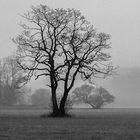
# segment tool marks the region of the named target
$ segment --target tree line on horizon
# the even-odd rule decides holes
[[[17,64],[16,59],[14,55],[12,55],[1,59],[0,64],[0,104],[1,106],[20,105],[31,105],[40,106],[48,108],[50,108],[51,104],[51,95],[50,90],[42,88],[36,89],[32,94],[31,92],[31,88],[23,87],[21,86],[24,81],[25,81],[25,77],[24,73]],[[97,88],[97,87],[85,84],[80,87],[75,88],[71,94],[70,93],[69,101],[67,105],[68,108],[73,108],[71,107],[75,104],[83,103],[88,104],[94,109],[98,109],[101,108],[107,104],[113,102],[115,97],[110,94],[107,90],[102,87]],[[28,99],[24,97],[28,95]]]
[[[51,104],[51,95],[50,90],[42,88],[36,90],[31,95],[31,89],[26,87],[21,87],[22,83],[24,83],[25,79],[24,71],[19,67],[17,62],[16,61],[16,56],[12,55],[1,59],[0,64],[0,106],[20,105],[31,105],[40,106],[48,108],[50,108]],[[95,86],[86,85],[86,84],[79,87],[75,88],[73,92],[71,94],[68,100],[69,101],[67,105],[68,108],[73,108],[71,107],[75,104],[83,103],[88,104],[94,109],[98,109],[101,108],[105,105],[114,101],[114,96],[110,95],[108,91],[101,87],[97,88],[95,88]],[[28,99],[24,97],[28,95]]]

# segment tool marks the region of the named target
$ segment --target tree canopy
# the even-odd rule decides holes
[[[72,98],[73,102],[77,103],[79,102],[89,104],[93,109],[97,109],[101,108],[106,105],[110,103],[114,102],[115,98],[115,97],[108,92],[105,88],[101,87],[97,87],[89,85],[85,85],[87,84],[83,85],[80,87],[75,88],[75,90],[73,92]]]

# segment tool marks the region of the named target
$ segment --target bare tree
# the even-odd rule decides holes
[[[101,108],[106,105],[110,103],[114,102],[115,97],[108,92],[105,88],[101,87],[97,88],[93,86],[87,85],[83,85],[80,87],[76,88],[73,92],[72,100],[76,103],[76,102],[80,102],[88,104],[94,109],[98,109]]]
[[[93,77],[103,77],[107,75],[110,75],[113,68],[111,64],[108,62],[110,60],[110,56],[105,50],[111,47],[108,41],[110,39],[110,35],[103,33],[97,33],[91,24],[81,15],[80,11],[73,9],[50,9],[49,7],[42,5],[36,7],[32,7],[30,11],[23,15],[23,17],[29,24],[20,24],[23,28],[23,32],[14,39],[12,40],[17,44],[18,48],[17,52],[18,56],[18,63],[24,70],[28,70],[28,79],[30,80],[33,75],[37,78],[44,76],[48,77],[48,85],[51,89],[53,109],[53,115],[57,116],[61,116],[65,115],[65,105],[68,95],[74,84],[77,75],[81,75],[81,79],[92,81]],[[59,106],[57,100],[57,89],[60,84],[63,88],[62,92],[62,96]]]

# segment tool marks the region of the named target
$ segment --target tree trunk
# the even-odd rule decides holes
[[[57,101],[56,94],[56,90],[52,89],[52,112],[53,110],[52,115],[57,116],[57,115],[59,111]]]
[[[65,106],[67,99],[68,94],[69,93],[65,92],[62,98],[60,103],[59,112],[61,116],[65,116],[66,115],[66,111],[65,108],[66,110]]]

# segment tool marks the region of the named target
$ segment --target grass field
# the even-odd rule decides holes
[[[38,109],[12,109],[0,109],[0,140],[140,140],[140,109],[103,109],[99,110],[83,109],[75,109],[71,111],[72,117],[70,118],[40,118],[40,115],[49,111]]]

